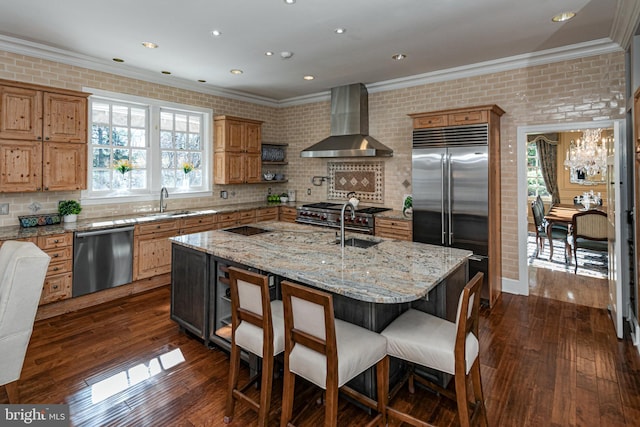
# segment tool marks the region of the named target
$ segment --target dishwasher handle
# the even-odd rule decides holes
[[[88,237],[97,235],[108,234],[133,231],[135,226],[129,226],[127,227],[112,228],[99,230],[83,232],[76,232],[74,237],[79,238]]]

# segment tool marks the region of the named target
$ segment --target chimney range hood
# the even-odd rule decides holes
[[[331,135],[317,143],[301,151],[301,157],[335,158],[340,157],[391,157],[394,153],[390,148],[368,135],[368,93],[364,84],[358,83],[331,89]]]

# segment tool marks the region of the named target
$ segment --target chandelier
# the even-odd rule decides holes
[[[570,147],[567,151],[564,163],[565,169],[570,169],[573,177],[577,172],[585,177],[600,174],[602,179],[606,176],[607,168],[607,144],[611,139],[602,136],[602,129],[586,129],[583,133],[583,138],[576,141],[571,140]]]

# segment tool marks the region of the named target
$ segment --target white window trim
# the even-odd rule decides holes
[[[159,140],[159,112],[161,107],[189,111],[199,112],[203,114],[203,123],[201,124],[203,132],[203,177],[207,177],[207,182],[202,190],[185,193],[171,193],[171,197],[177,199],[199,197],[209,197],[213,195],[213,131],[212,127],[213,119],[213,109],[177,103],[157,99],[101,90],[93,88],[83,87],[83,91],[88,92],[97,97],[105,98],[112,101],[122,101],[127,103],[144,105],[149,107],[149,141]],[[81,190],[81,202],[85,205],[97,205],[149,201],[158,199],[161,188],[160,181],[150,178],[149,193],[141,194],[134,194],[117,197],[92,197],[88,190]],[[151,157],[150,161],[154,165],[160,165],[160,151],[159,147],[150,152]],[[87,180],[90,175],[92,157],[90,151],[91,145],[87,144],[88,156]],[[87,140],[91,142],[91,117],[88,116]]]

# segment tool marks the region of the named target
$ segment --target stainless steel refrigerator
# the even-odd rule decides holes
[[[470,278],[478,271],[483,271],[488,278],[489,203],[488,189],[489,184],[488,124],[424,129],[414,129],[413,136],[412,167],[413,205],[413,241],[472,250],[474,254],[469,265]]]

